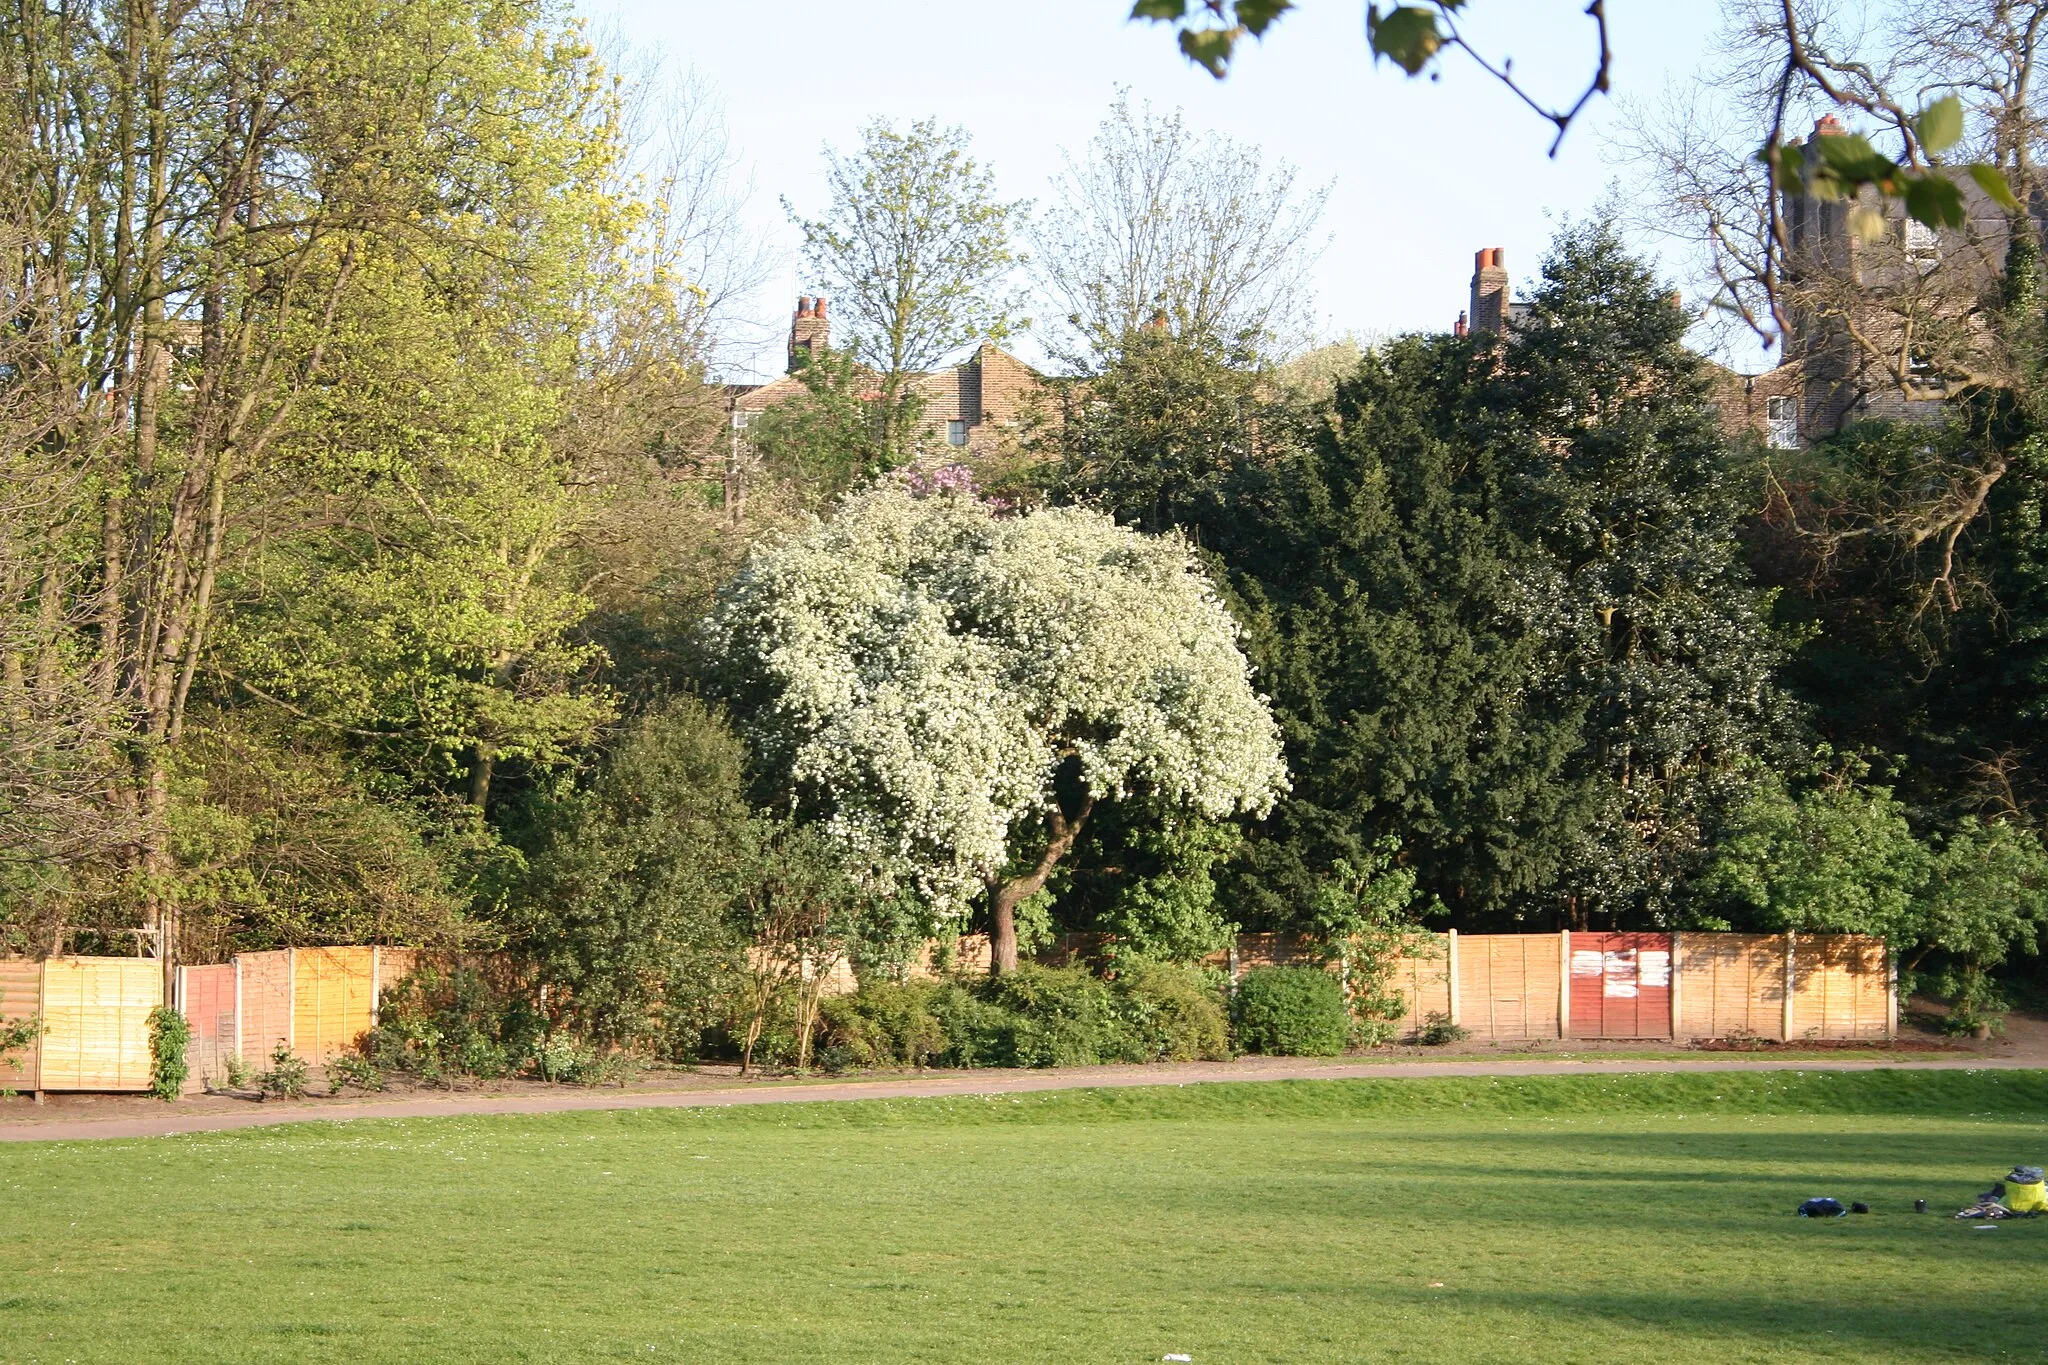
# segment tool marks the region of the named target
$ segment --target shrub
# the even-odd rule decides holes
[[[369,1058],[356,1054],[345,1054],[330,1061],[326,1068],[331,1092],[338,1092],[350,1086],[367,1091],[380,1091],[385,1088],[381,1071]]]
[[[1120,1022],[1108,984],[1080,968],[1052,968],[1025,964],[1014,971],[992,979],[984,989],[984,999],[1016,1018],[1009,1035],[1009,1058],[996,1064],[1032,1067],[1091,1065],[1121,1055]]]
[[[190,1037],[189,1024],[181,1012],[159,1006],[151,1011],[147,1019],[152,1059],[152,1090],[161,1100],[174,1101],[179,1097],[189,1073],[187,1054]]]
[[[1220,992],[1195,969],[1162,963],[1135,963],[1120,969],[1114,988],[1124,1036],[1124,1059],[1135,1061],[1227,1060],[1230,1054],[1229,1030]]]
[[[958,984],[947,984],[934,992],[930,1005],[946,1037],[946,1048],[940,1059],[943,1065],[963,1067],[1020,1066],[1017,1033],[1025,1022],[1014,1012]]]
[[[881,1066],[932,1066],[947,1050],[947,1028],[934,1007],[934,995],[949,988],[930,984],[884,982],[868,985],[855,994],[828,1000],[821,1005],[824,1042],[820,1055],[830,1069]]]
[[[461,966],[446,972],[427,965],[409,975],[386,993],[380,1006],[378,1027],[370,1033],[365,1054],[380,1068],[444,1082],[459,1076],[500,1078],[526,1067],[544,1035],[544,1024],[531,1002],[518,993],[497,991],[475,970]]]
[[[565,1033],[557,1033],[544,1040],[534,1053],[533,1064],[541,1079],[554,1083],[595,1086],[622,1079],[632,1068],[631,1059],[624,1053],[601,1051]]]
[[[1431,1012],[1424,1017],[1423,1023],[1417,1034],[1417,1041],[1424,1045],[1439,1046],[1462,1041],[1470,1036],[1469,1030],[1453,1022],[1448,1014],[1443,1012]]]
[[[821,1058],[831,1070],[867,1066],[1043,1067],[1228,1057],[1228,1029],[1219,994],[1197,971],[1155,962],[1128,965],[1112,983],[1078,968],[1052,968],[1029,964],[994,980],[868,984],[855,994],[824,1001]]]
[[[260,1089],[283,1097],[296,1098],[304,1094],[308,1078],[308,1064],[296,1055],[287,1043],[280,1042],[272,1053],[270,1069],[258,1074],[255,1079]]]
[[[1239,1046],[1248,1051],[1277,1055],[1328,1056],[1341,1054],[1349,1038],[1350,1018],[1340,983],[1329,973],[1316,967],[1265,967],[1249,970],[1239,982],[1232,1008]]]

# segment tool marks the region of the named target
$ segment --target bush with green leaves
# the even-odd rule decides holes
[[[497,989],[474,968],[458,966],[447,970],[428,964],[417,969],[384,993],[377,1026],[369,1036],[365,1054],[377,1067],[445,1084],[459,1077],[501,1078],[526,1068],[545,1034],[545,1022],[524,993]]]
[[[1120,1019],[1124,1060],[1162,1061],[1225,1060],[1231,1055],[1229,1026],[1220,988],[1198,969],[1164,963],[1141,962],[1120,968],[1112,990]]]
[[[1773,931],[1861,933],[1883,937],[1898,962],[1903,993],[1927,986],[1952,1001],[1952,1019],[1964,1032],[1992,1022],[2006,1007],[1991,974],[2016,954],[2035,954],[2048,927],[2048,852],[2037,833],[2009,821],[1964,817],[1948,830],[1917,838],[1906,806],[1887,787],[1865,784],[1862,765],[1854,765],[1797,795],[1774,777],[1763,782],[1728,823],[1700,888],[1702,906],[1727,916],[1712,923]]]
[[[189,1073],[187,1054],[190,1037],[189,1023],[181,1012],[167,1007],[159,1007],[151,1010],[147,1020],[152,1062],[152,1092],[160,1099],[171,1102],[179,1097]]]
[[[1238,1045],[1246,1051],[1275,1055],[1330,1056],[1341,1054],[1349,1041],[1351,1022],[1341,983],[1330,973],[1318,967],[1265,967],[1249,970],[1239,981],[1231,1006]]]
[[[289,1098],[298,1098],[305,1093],[309,1071],[307,1062],[298,1056],[287,1042],[280,1041],[272,1051],[270,1069],[257,1074],[255,1080],[259,1088],[267,1093]]]
[[[623,726],[589,787],[561,799],[542,812],[545,833],[511,911],[512,947],[561,1002],[563,1017],[594,1044],[685,1060],[696,1057],[706,1033],[722,1027],[742,980],[748,938],[736,919],[765,835],[745,796],[746,752],[718,715],[690,697],[660,703]]]
[[[1465,1040],[1470,1036],[1470,1030],[1452,1021],[1451,1016],[1444,1012],[1429,1012],[1424,1018],[1416,1036],[1418,1042],[1426,1046],[1441,1046]]]
[[[901,1066],[922,1067],[935,1064],[948,1051],[948,1034],[933,1001],[937,991],[959,988],[885,981],[866,985],[854,994],[826,1000],[821,1007],[824,1042],[819,1054],[828,1069]]]
[[[338,1093],[349,1087],[373,1092],[385,1089],[383,1074],[376,1064],[367,1057],[360,1054],[344,1054],[331,1060],[326,1067],[330,1093]]]
[[[1219,992],[1198,970],[1143,962],[1123,968],[1114,980],[1105,980],[1080,969],[1023,964],[1016,972],[970,983],[960,980],[868,984],[859,993],[824,1002],[821,1057],[830,1069],[867,1066],[1036,1067],[1227,1058],[1229,1054],[1228,1030]]]

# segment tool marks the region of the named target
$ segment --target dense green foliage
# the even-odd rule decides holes
[[[1947,1216],[2036,1142],[2048,1095],[2040,1073],[1889,1071],[1206,1085],[924,1100],[323,1124],[153,1140],[9,1146],[9,1170],[42,1194],[18,1201],[0,1257],[0,1316],[21,1353],[81,1360],[557,1360],[598,1356],[755,1362],[877,1358],[931,1362],[1031,1359],[1350,1361],[1397,1353],[1434,1361],[1683,1357],[1694,1362],[2025,1358],[2039,1344],[2025,1289],[2045,1264],[2038,1222],[1978,1233]],[[1872,1215],[1810,1224],[1790,1212],[1819,1192],[1870,1202]],[[184,1229],[178,1259],[137,1257],[167,1226]],[[295,1191],[289,1218],[265,1198],[223,1195]],[[1852,1264],[1857,1273],[1816,1278],[1816,1266]]]
[[[507,992],[474,968],[460,965],[445,969],[429,965],[420,968],[387,990],[381,1001],[378,1023],[366,1042],[365,1055],[376,1067],[412,1075],[430,1083],[452,1083],[456,1078],[502,1078],[527,1069],[543,1042],[544,1023],[518,992]]]
[[[191,1036],[189,1023],[179,1011],[165,1007],[151,1009],[148,1021],[148,1030],[151,1060],[151,1090],[159,1098],[169,1101],[179,1098],[189,1074],[187,1051]]]
[[[856,994],[824,1002],[825,1043],[821,1055],[831,1066],[1069,1066],[1107,1063],[1222,1059],[1231,1054],[1222,1000],[1212,984],[1190,969],[1155,963],[1135,965],[1107,981],[1081,970],[1026,966],[981,985],[957,981],[869,984]]]
[[[1239,1045],[1248,1051],[1279,1055],[1332,1056],[1342,1052],[1349,1042],[1351,1021],[1342,986],[1334,976],[1318,967],[1262,967],[1246,972],[1237,984],[1230,1007]]]

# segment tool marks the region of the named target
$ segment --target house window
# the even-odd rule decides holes
[[[1773,449],[1797,449],[1799,445],[1798,421],[1799,413],[1799,400],[1795,397],[1768,397],[1767,402],[1767,445]]]
[[[952,446],[959,447],[967,444],[967,424],[964,420],[954,419],[947,422],[947,443]]]
[[[1935,229],[1915,219],[1907,218],[1904,222],[1903,242],[1907,259],[1915,265],[1921,274],[1925,274],[1939,263],[1941,255],[1938,234]]]
[[[753,414],[745,410],[735,409],[731,415],[731,425],[736,430],[743,430],[748,427]]]

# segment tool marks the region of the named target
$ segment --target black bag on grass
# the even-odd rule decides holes
[[[1801,1204],[1797,1211],[1798,1216],[1807,1218],[1838,1217],[1846,1216],[1847,1211],[1839,1200],[1831,1198],[1809,1198]]]

